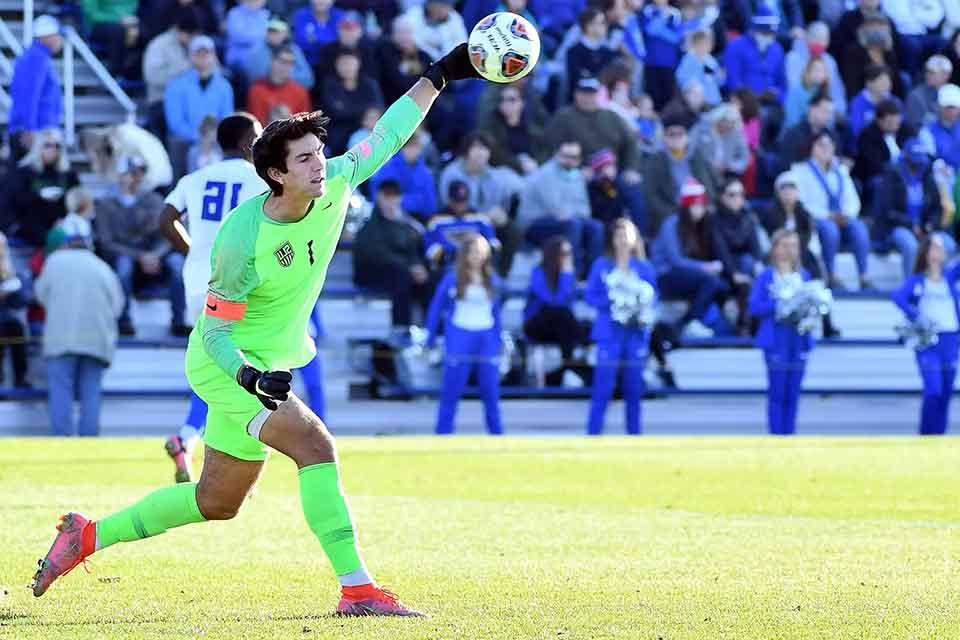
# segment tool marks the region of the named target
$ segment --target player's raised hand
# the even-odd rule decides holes
[[[467,45],[465,42],[457,46],[444,56],[431,64],[422,75],[433,83],[435,88],[439,91],[450,81],[468,79],[481,77],[470,61]]]
[[[254,367],[245,364],[237,373],[237,382],[249,393],[256,396],[267,409],[276,410],[279,404],[287,399],[291,389],[292,374],[288,371],[270,371],[262,372]]]

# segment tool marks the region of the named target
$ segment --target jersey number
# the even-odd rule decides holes
[[[221,221],[224,209],[224,201],[228,186],[227,183],[219,181],[207,181],[204,191],[204,195],[202,203],[202,212],[201,216],[202,220]],[[230,190],[230,203],[227,211],[234,209],[237,205],[242,184],[238,183],[229,184]]]

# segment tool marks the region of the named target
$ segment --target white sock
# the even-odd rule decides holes
[[[182,441],[184,447],[189,450],[193,449],[197,439],[201,437],[201,432],[196,427],[189,425],[183,425],[178,434]]]
[[[361,562],[360,568],[350,573],[338,576],[338,580],[342,586],[347,586],[351,587],[374,583],[364,564]]]

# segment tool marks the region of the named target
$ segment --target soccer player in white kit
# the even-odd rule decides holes
[[[241,203],[268,190],[266,183],[258,175],[251,161],[252,145],[262,132],[262,125],[251,113],[237,112],[223,119],[217,128],[217,141],[223,153],[223,160],[202,168],[181,178],[172,192],[167,196],[161,227],[174,249],[186,255],[183,270],[188,324],[193,325],[202,312],[211,274],[210,255],[217,232],[226,216]],[[190,409],[184,424],[178,432],[167,439],[165,447],[177,467],[175,477],[177,482],[191,481],[190,460],[194,445],[201,434],[206,421],[207,404],[191,391]],[[302,370],[306,379],[311,405],[322,401],[318,358]],[[315,315],[314,322],[319,332],[319,320]],[[186,217],[186,228],[181,220]]]

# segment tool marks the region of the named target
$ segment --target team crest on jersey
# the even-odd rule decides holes
[[[295,253],[293,248],[289,241],[285,241],[274,253],[279,263],[283,267],[289,267],[293,261]]]

